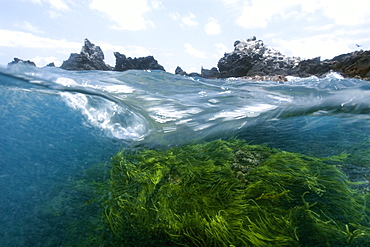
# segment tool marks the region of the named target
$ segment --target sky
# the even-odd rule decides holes
[[[233,45],[236,40],[243,40],[255,36],[267,46],[275,49],[287,56],[306,58],[313,58],[319,56],[323,59],[329,59],[337,55],[361,49],[370,51],[370,0],[197,0],[0,0],[0,65],[5,66],[16,57],[35,62],[40,68],[53,61],[57,67],[72,54],[80,52],[86,38],[103,49],[106,63],[115,66],[114,51],[130,57],[140,57],[152,55],[168,72],[173,73],[178,65],[187,72],[200,72],[202,67],[209,69],[217,66],[217,62],[226,52],[230,52],[234,49]]]

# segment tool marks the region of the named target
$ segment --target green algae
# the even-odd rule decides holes
[[[222,246],[228,247],[237,246],[370,246],[370,213],[367,204],[370,198],[366,190],[360,190],[357,183],[350,182],[345,174],[337,167],[345,167],[348,162],[353,162],[355,156],[343,154],[337,156],[324,158],[315,158],[296,153],[286,152],[260,145],[249,145],[240,140],[233,139],[228,141],[216,140],[211,142],[161,150],[142,149],[121,151],[111,159],[110,165],[102,164],[93,166],[78,178],[52,189],[59,192],[42,210],[50,228],[46,233],[54,237],[47,246]]]
[[[109,194],[103,204],[105,221],[112,233],[111,245],[120,246],[265,246],[362,246],[370,243],[369,211],[366,205],[368,195],[354,189],[353,185],[336,166],[346,161],[346,155],[322,159],[271,149],[265,146],[249,145],[239,140],[217,141],[163,150],[150,150],[122,151],[112,158]]]

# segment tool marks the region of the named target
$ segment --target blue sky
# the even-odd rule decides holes
[[[85,38],[102,48],[106,62],[114,67],[115,61],[113,52],[117,51],[128,56],[137,57],[153,55],[167,71],[173,73],[177,65],[188,72],[200,71],[201,67],[208,68],[215,66],[224,53],[232,51],[234,41],[253,37],[263,40],[265,45],[276,49],[286,55],[307,58],[319,56],[323,59],[360,49],[370,50],[370,0],[198,0],[55,0],[0,0],[0,65],[5,65],[16,57],[33,61],[41,67],[52,61],[58,66],[73,52],[79,53]],[[362,45],[359,49],[355,44]]]

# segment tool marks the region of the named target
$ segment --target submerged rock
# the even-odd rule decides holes
[[[285,152],[263,146],[249,145],[239,140],[222,141],[218,140],[209,143],[198,144],[158,151],[145,149],[119,152],[112,160],[112,166],[110,182],[101,184],[110,188],[104,192],[110,194],[102,201],[105,212],[105,220],[111,232],[110,243],[129,246],[134,242],[136,247],[149,243],[154,246],[323,246],[367,246],[370,242],[369,209],[366,205],[367,195],[351,189],[351,184],[346,177],[334,164],[344,162],[346,156],[319,159],[299,154]]]
[[[82,48],[80,53],[72,53],[68,60],[64,61],[60,68],[68,70],[112,70],[112,67],[108,65],[104,62],[104,54],[99,46],[96,46],[86,39],[84,45]]]
[[[132,69],[145,70],[160,70],[165,71],[164,67],[162,65],[158,64],[157,60],[155,60],[153,56],[142,57],[136,58],[127,57],[123,54],[121,54],[118,52],[114,52],[114,56],[116,57],[116,64],[114,68],[115,71],[124,71]]]
[[[17,64],[21,64],[33,66],[35,66],[37,65],[33,62],[29,60],[23,60],[18,58],[14,58],[14,60],[12,62],[8,63],[8,67],[9,66]]]
[[[206,143],[189,145],[162,150],[144,149],[124,150],[112,157],[110,166],[100,164],[87,169],[82,178],[69,181],[69,185],[63,184],[63,194],[58,193],[52,203],[46,204],[42,212],[49,212],[45,216],[62,231],[63,240],[68,241],[62,246],[273,246],[370,246],[370,210],[368,202],[370,198],[365,189],[359,189],[359,180],[354,183],[350,182],[347,177],[338,167],[343,168],[358,158],[344,155],[322,158],[310,157],[302,154],[287,152],[261,145],[248,145],[243,140],[232,139],[227,141],[217,140]],[[68,221],[61,221],[60,210],[66,208],[69,213],[63,215],[63,219],[69,217]],[[367,159],[360,159],[361,163]]]

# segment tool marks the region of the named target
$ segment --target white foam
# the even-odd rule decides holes
[[[184,110],[179,110],[174,107],[175,106],[169,105],[166,105],[162,106],[157,106],[149,108],[148,111],[151,112],[150,117],[159,123],[165,123],[173,121],[176,121],[180,119],[186,118],[192,115],[200,113],[202,110],[198,108],[194,107]]]
[[[62,85],[67,87],[72,86],[78,85],[75,80],[68,78],[60,77],[58,78],[57,78],[55,82]]]
[[[218,119],[223,119],[223,121],[230,121],[240,119],[254,117],[258,117],[261,113],[278,108],[275,106],[267,104],[257,104],[259,105],[251,106],[246,106],[230,111],[222,111],[216,114],[215,115],[214,117],[209,119],[209,121],[212,121]]]
[[[105,91],[115,93],[124,93],[129,94],[134,92],[135,90],[134,88],[124,85],[110,85],[112,86],[107,86],[102,89]]]
[[[115,103],[104,99],[98,99],[99,103],[92,104],[87,96],[82,94],[74,94],[66,92],[61,92],[60,94],[68,106],[81,112],[87,119],[88,123],[106,132],[110,136],[120,139],[133,140],[138,140],[143,138],[148,132],[148,126],[144,118],[142,118],[128,111],[123,109]],[[130,120],[128,121],[122,121],[122,116]]]

